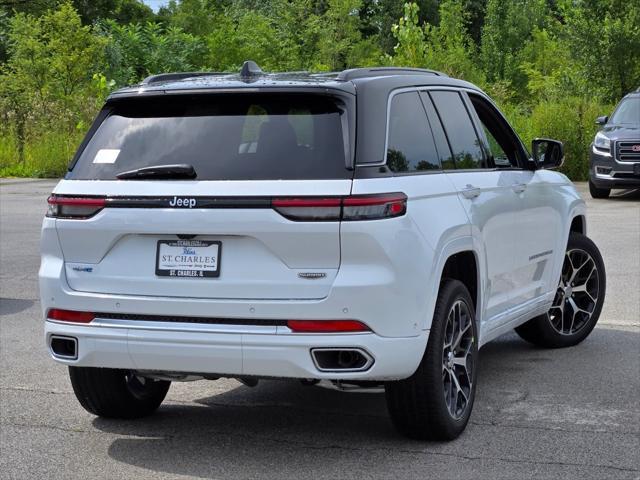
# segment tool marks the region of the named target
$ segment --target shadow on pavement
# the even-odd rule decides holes
[[[611,403],[607,391],[599,397],[603,382],[618,390],[615,408],[633,404],[638,391],[638,332],[599,328],[579,346],[560,350],[545,350],[528,345],[511,332],[481,349],[476,404],[469,428],[457,441],[449,443],[418,442],[405,439],[395,432],[388,418],[383,394],[347,393],[302,385],[296,381],[275,380],[263,381],[255,388],[241,386],[217,395],[202,398],[183,404],[173,402],[162,406],[156,415],[137,421],[117,421],[94,419],[93,426],[100,431],[130,436],[113,440],[108,449],[109,456],[120,462],[155,471],[201,477],[274,477],[276,472],[282,477],[341,477],[391,474],[408,460],[416,466],[431,462],[456,464],[458,455],[490,460],[521,441],[524,448],[518,455],[528,456],[529,441],[507,437],[505,431],[487,429],[501,422],[525,424],[527,435],[558,443],[558,451],[564,451],[563,440],[535,430],[547,422],[575,422],[574,418],[564,419],[545,418],[545,414],[561,415],[565,406],[572,415],[582,414],[573,401],[579,397],[585,410]],[[538,418],[511,418],[531,409],[531,405],[539,406]],[[600,417],[596,416],[584,426],[598,432]],[[615,371],[626,388],[614,384],[610,373]],[[638,428],[632,416],[628,428]],[[473,471],[473,463],[463,467]]]
[[[0,315],[10,315],[18,313],[28,309],[33,306],[35,302],[32,300],[21,299],[7,298],[0,298]]]

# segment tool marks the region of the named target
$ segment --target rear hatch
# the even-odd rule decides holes
[[[337,97],[315,94],[238,93],[209,95],[170,95],[121,99],[107,104],[98,128],[94,129],[66,178],[56,188],[50,202],[64,256],[68,285],[76,291],[113,294],[220,299],[315,299],[327,297],[340,265],[339,217],[330,213],[338,197],[349,196],[352,176],[347,105]]]

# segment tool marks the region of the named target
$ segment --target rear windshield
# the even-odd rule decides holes
[[[318,95],[286,94],[219,94],[126,99],[114,104],[108,117],[101,123],[72,167],[67,178],[107,180],[115,179],[119,173],[149,166],[188,164],[193,166],[199,180],[328,179],[351,178],[348,168],[348,132],[344,107],[336,98]]]
[[[632,97],[621,101],[608,123],[619,124],[629,124],[640,125],[640,97]]]

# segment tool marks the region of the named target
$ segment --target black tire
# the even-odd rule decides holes
[[[590,180],[589,183],[589,187],[590,195],[595,199],[605,199],[609,197],[611,190],[612,189],[604,188],[600,188],[596,187],[594,183]]]
[[[127,419],[139,418],[150,415],[160,406],[168,391],[171,382],[134,376],[130,371],[125,370],[102,368],[78,367],[69,366],[69,374],[74,392],[82,407],[90,413],[101,417]]]
[[[559,321],[554,319],[554,312],[559,312],[558,307],[552,307],[549,313],[534,318],[515,329],[518,335],[525,340],[540,347],[551,348],[560,348],[573,346],[581,342],[591,333],[599,318],[603,305],[606,289],[606,274],[603,259],[596,245],[587,237],[579,233],[572,232],[569,237],[567,248],[567,252],[576,251],[583,251],[590,255],[597,273],[598,291],[595,303],[591,297],[586,299],[589,305],[593,304],[592,311],[588,320],[584,320],[576,330],[572,331],[576,315],[572,308],[574,318],[569,329],[565,332],[563,326],[567,323],[561,317]],[[563,289],[560,285],[554,301],[554,306],[558,303],[562,303],[566,297],[562,293]],[[567,258],[565,254],[561,284],[565,282],[565,274],[567,266]],[[583,266],[583,276],[591,264]],[[594,279],[590,279],[592,288],[594,284]],[[560,323],[561,327],[558,329],[558,321],[565,323]]]
[[[478,335],[473,302],[468,290],[462,282],[446,278],[441,284],[437,300],[427,347],[420,364],[414,374],[407,379],[387,383],[385,387],[387,406],[392,421],[397,429],[410,438],[434,440],[452,440],[459,436],[466,427],[472,410],[475,394],[478,351],[477,342]],[[445,396],[446,384],[454,385],[452,381],[446,382],[446,378],[453,380],[445,371],[444,365],[447,339],[453,338],[449,325],[448,318],[453,306],[460,301],[465,303],[468,313],[470,330],[465,347],[468,351],[466,366],[467,376],[458,379],[461,386],[465,379],[470,379],[470,387],[467,392],[465,405],[459,415],[451,415]],[[460,397],[456,394],[456,407]]]

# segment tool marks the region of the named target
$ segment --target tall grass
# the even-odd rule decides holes
[[[28,138],[24,147],[24,161],[19,161],[18,144],[15,135],[10,132],[0,135],[0,177],[24,177],[57,178],[63,176],[69,162],[82,139],[83,134],[79,132],[70,133],[66,132],[48,131]]]

